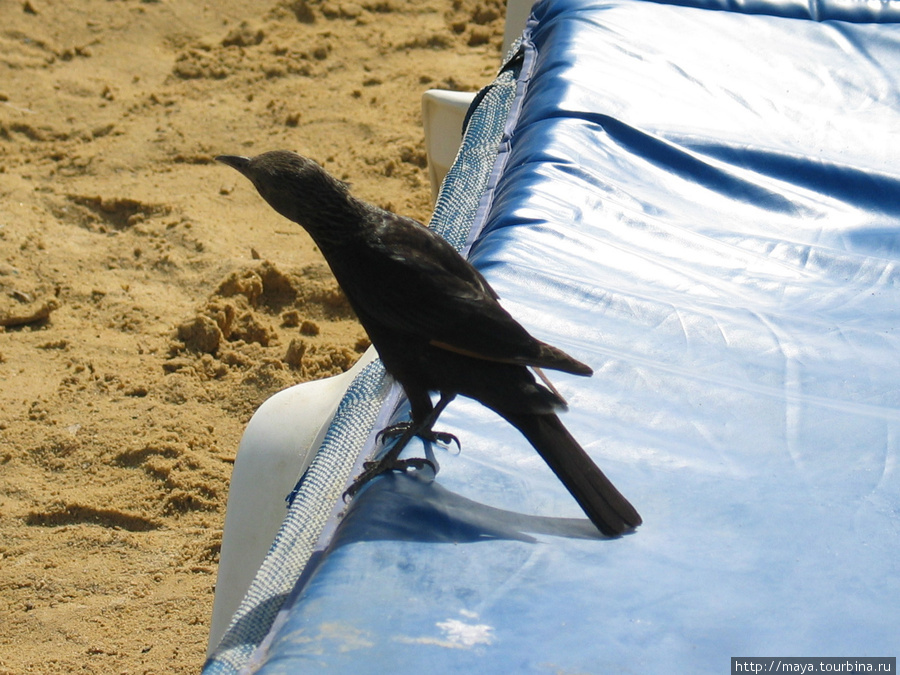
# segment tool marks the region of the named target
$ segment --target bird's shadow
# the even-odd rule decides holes
[[[580,539],[608,539],[588,519],[533,516],[488,506],[456,494],[434,481],[430,471],[424,470],[413,473],[389,473],[372,482],[351,501],[331,543],[331,548],[362,541],[392,540],[431,543],[466,543],[494,540],[538,541],[532,533]]]

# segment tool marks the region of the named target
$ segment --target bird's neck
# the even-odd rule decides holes
[[[301,220],[297,220],[311,236],[317,245],[324,252],[340,248],[355,241],[364,234],[368,227],[367,217],[369,210],[368,205],[348,195],[345,199],[338,201],[332,201],[305,210]]]

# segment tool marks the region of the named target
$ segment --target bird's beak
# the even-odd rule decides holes
[[[230,166],[246,176],[248,167],[250,162],[250,158],[244,156],[226,155],[220,155],[215,158],[216,161]]]

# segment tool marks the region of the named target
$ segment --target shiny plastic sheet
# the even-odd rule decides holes
[[[856,23],[789,18],[796,13],[723,11],[627,0],[596,2],[540,2],[526,33],[526,59],[505,143],[472,256],[513,314],[534,333],[595,367],[591,380],[561,375],[552,378],[571,406],[564,423],[643,515],[646,524],[619,540],[596,536],[569,495],[519,434],[473,401],[457,401],[443,415],[441,428],[460,436],[461,454],[434,449],[442,468],[435,479],[399,475],[375,481],[354,501],[317,569],[298,588],[258,658],[259,672],[448,673],[577,672],[728,673],[730,656],[896,656],[900,603],[900,348],[900,31],[895,23],[870,24],[873,5],[862,6]]]

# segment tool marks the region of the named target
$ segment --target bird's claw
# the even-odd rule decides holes
[[[437,474],[437,468],[431,460],[424,458],[411,458],[407,459],[396,459],[364,462],[363,471],[346,490],[342,495],[345,502],[355,496],[363,486],[377,476],[389,471],[398,471],[405,472],[410,468],[421,470],[427,467]]]
[[[375,441],[385,443],[390,439],[401,435],[407,431],[412,427],[412,423],[407,421],[390,425],[382,429],[376,433]]]
[[[442,432],[430,430],[420,432],[416,435],[428,442],[437,443],[447,446],[454,442],[460,451],[461,449],[461,443],[456,435],[446,432]],[[380,441],[385,442],[389,439],[399,436],[405,433],[413,426],[413,422],[400,422],[384,428],[376,433],[376,442]]]
[[[431,431],[430,433],[422,437],[426,440],[433,442],[439,443],[445,446],[448,446],[452,443],[456,443],[457,449],[461,451],[461,444],[457,436],[448,432],[439,432]]]

